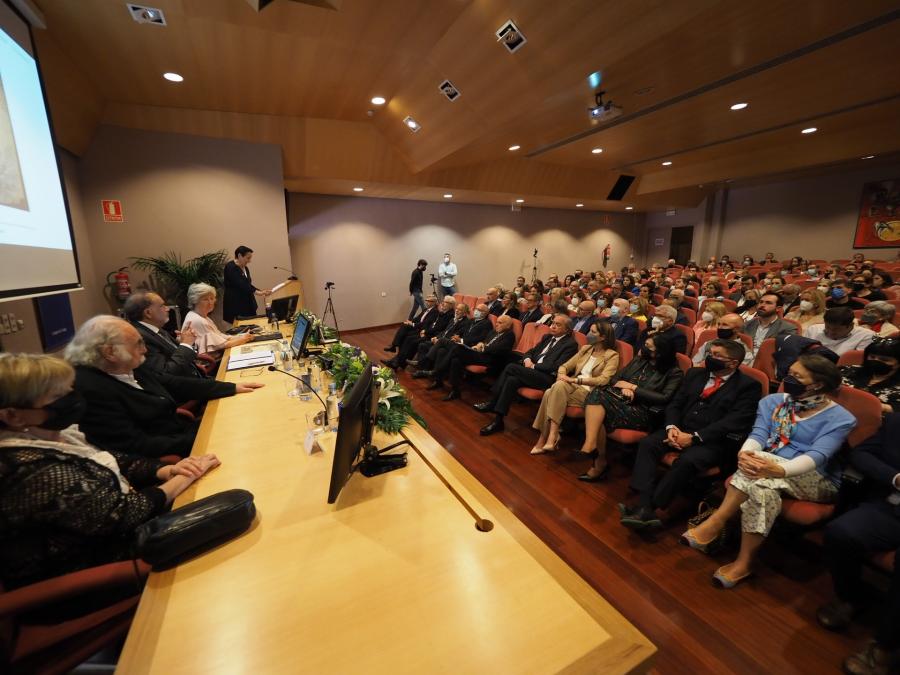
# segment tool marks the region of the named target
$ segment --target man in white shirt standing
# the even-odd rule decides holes
[[[456,264],[452,262],[450,253],[445,253],[442,261],[439,266],[438,271],[440,282],[440,286],[441,298],[448,295],[452,295],[457,292],[456,285],[456,279],[458,272]]]
[[[839,355],[854,350],[864,350],[873,340],[875,333],[869,329],[854,325],[854,313],[849,307],[834,307],[827,310],[824,315],[824,324],[813,325],[806,329],[806,337],[817,340],[824,346]]]

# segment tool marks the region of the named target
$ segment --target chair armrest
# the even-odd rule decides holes
[[[127,560],[81,570],[35,583],[24,587],[0,593],[0,616],[15,614],[34,609],[50,603],[89,592],[134,583],[137,590],[150,571],[150,565],[140,560]]]

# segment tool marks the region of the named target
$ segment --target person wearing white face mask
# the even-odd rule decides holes
[[[441,298],[446,296],[455,294],[457,292],[456,285],[456,278],[458,274],[458,270],[456,264],[452,262],[450,253],[445,253],[443,259],[438,268],[438,274],[440,281],[440,288]]]
[[[825,304],[826,304],[825,296],[819,289],[808,288],[800,293],[800,303],[784,315],[787,318],[799,322],[801,325],[805,334],[808,327],[818,324],[824,323]]]
[[[637,341],[638,329],[637,321],[628,315],[629,307],[629,301],[623,298],[614,299],[609,311],[610,315],[608,321],[613,326],[615,338],[631,345],[634,347]]]
[[[684,354],[686,353],[687,345],[687,338],[685,334],[675,327],[675,323],[677,316],[676,310],[672,307],[668,305],[662,305],[656,309],[656,313],[651,321],[650,326],[638,337],[638,344],[644,344],[647,338],[653,335],[659,335],[667,338],[672,341],[675,351]]]

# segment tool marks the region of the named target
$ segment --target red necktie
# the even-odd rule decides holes
[[[719,389],[724,381],[722,377],[715,374],[713,383],[704,389],[701,394],[701,399],[707,399]]]

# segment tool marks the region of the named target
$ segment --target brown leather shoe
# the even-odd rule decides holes
[[[900,666],[900,650],[888,651],[873,640],[865,649],[847,658],[843,664],[843,671],[849,675],[888,675],[892,673],[897,673]]]

